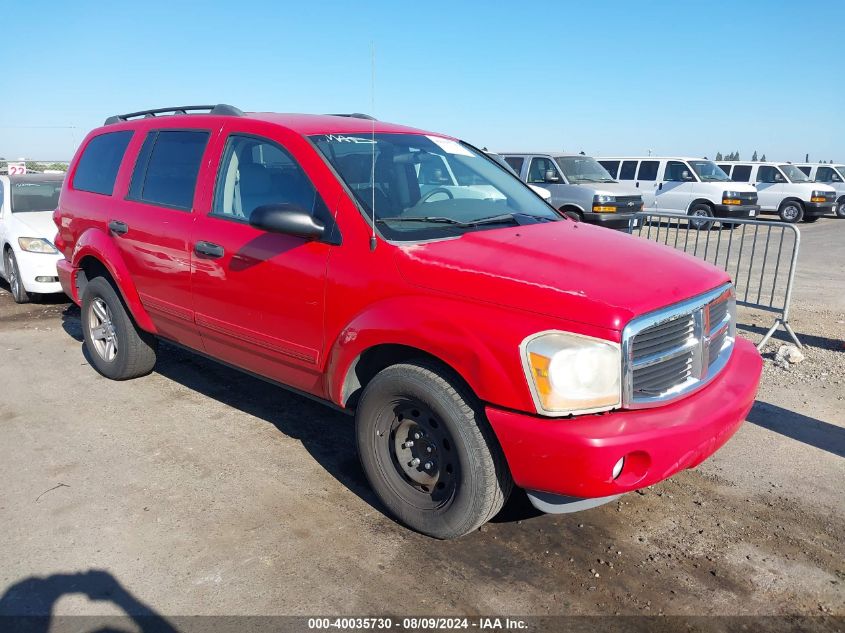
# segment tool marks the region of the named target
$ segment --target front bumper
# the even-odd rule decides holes
[[[832,199],[830,202],[820,203],[804,202],[804,215],[807,216],[815,217],[833,214],[836,203]]]
[[[22,284],[27,292],[47,294],[63,292],[57,276],[57,262],[63,258],[61,254],[35,253],[19,250],[15,254]]]
[[[82,304],[78,292],[78,288],[76,282],[76,276],[78,269],[71,264],[67,259],[61,258],[56,265],[61,290],[78,305]]]
[[[757,218],[760,213],[760,205],[715,205],[714,214],[717,217],[722,217],[742,219]]]
[[[585,212],[583,215],[585,223],[601,226],[608,228],[627,231],[629,226],[629,221],[636,215],[632,213],[605,213]]]
[[[697,466],[725,443],[741,425],[754,402],[762,370],[762,359],[752,343],[738,337],[731,357],[722,372],[703,389],[676,402],[652,409],[628,410],[581,416],[571,419],[551,419],[487,406],[486,413],[502,447],[515,483],[522,488],[584,499],[613,496],[657,483],[685,469]],[[613,466],[623,457],[627,458],[621,473],[615,481],[612,476]]]

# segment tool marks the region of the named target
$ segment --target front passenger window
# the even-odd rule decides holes
[[[275,204],[288,204],[296,206],[313,215],[323,203],[315,188],[302,169],[287,151],[275,143],[254,137],[233,135],[228,139],[218,175],[212,214],[248,222],[253,211],[260,206]]]

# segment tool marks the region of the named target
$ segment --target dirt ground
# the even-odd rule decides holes
[[[518,494],[495,521],[459,541],[439,542],[408,531],[387,518],[365,481],[354,453],[352,418],[184,351],[164,345],[155,371],[147,377],[118,384],[96,375],[82,354],[78,309],[59,298],[23,307],[13,304],[6,287],[0,286],[0,556],[0,613],[110,614],[139,608],[167,616],[199,614],[492,615],[626,614],[819,616],[839,630],[845,611],[845,271],[842,262],[845,222],[827,219],[801,228],[803,239],[792,325],[807,346],[805,362],[782,369],[772,360],[781,340],[767,345],[765,372],[757,403],[737,435],[704,465],[605,506],[574,515],[537,515]],[[743,335],[757,341],[770,324],[771,316],[742,311]]]

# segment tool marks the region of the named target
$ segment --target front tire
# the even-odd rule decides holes
[[[92,364],[96,370],[104,376],[113,380],[124,380],[141,376],[149,373],[155,365],[157,341],[154,336],[139,329],[129,315],[115,289],[109,281],[102,277],[96,277],[87,284],[83,293],[81,315],[84,342]]]
[[[14,253],[11,249],[8,249],[5,256],[5,267],[7,278],[9,283],[12,296],[15,302],[19,304],[24,304],[28,303],[32,300],[32,296],[25,289],[23,283]]]
[[[837,217],[845,219],[845,197],[842,197],[837,203],[836,209],[836,213]]]
[[[705,218],[713,218],[714,214],[713,211],[709,205],[702,203],[697,203],[691,207],[688,213],[690,217],[689,223],[692,228],[699,231],[709,231],[715,222],[706,220]]]
[[[450,372],[424,360],[391,366],[378,373],[366,387],[356,410],[356,432],[358,452],[364,470],[375,492],[393,516],[410,528],[435,538],[448,539],[460,537],[476,529],[497,514],[514,486],[500,447],[476,400]]]
[[[793,224],[799,222],[803,219],[804,213],[803,205],[799,202],[794,200],[786,200],[780,206],[778,212],[781,220],[787,223]]]

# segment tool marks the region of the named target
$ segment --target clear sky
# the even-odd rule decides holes
[[[654,153],[708,156],[738,150],[745,159],[755,150],[777,160],[845,160],[845,62],[841,42],[845,3],[840,0],[709,0],[705,2],[629,0],[517,2],[442,0],[358,2],[328,0],[193,2],[149,0],[134,2],[61,1],[4,3],[2,24],[3,71],[0,92],[0,157],[68,159],[85,133],[113,114],[154,107],[224,102],[245,110],[289,112],[371,112],[371,41],[376,49],[375,114],[378,118],[453,135],[493,150],[581,150],[594,155]]]

